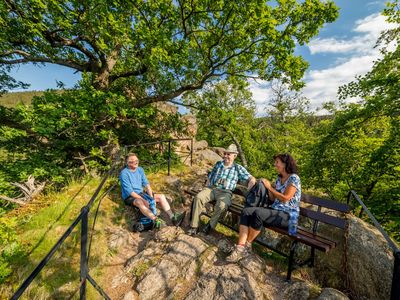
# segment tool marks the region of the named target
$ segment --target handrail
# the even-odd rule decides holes
[[[192,167],[193,161],[193,138],[175,138],[173,139],[163,140],[151,142],[143,143],[128,145],[124,145],[123,147],[124,151],[124,155],[127,155],[126,150],[129,148],[152,145],[166,143],[168,143],[168,158],[167,162],[168,166],[168,176],[170,175],[171,161],[171,142],[178,141],[191,141],[190,153],[189,151],[188,153],[190,156],[190,164]]]
[[[353,189],[348,193],[347,200],[348,205],[352,197],[360,204],[362,208],[361,212],[364,210],[372,221],[374,225],[383,236],[386,240],[393,252],[394,260],[393,276],[392,281],[391,293],[390,300],[400,300],[400,250],[388,235],[379,223]]]
[[[45,266],[62,244],[79,222],[81,222],[81,272],[81,286],[80,299],[86,299],[86,280],[88,280],[105,299],[110,299],[100,287],[95,282],[90,276],[87,264],[87,240],[88,214],[92,205],[106,181],[115,169],[118,164],[119,158],[119,154],[112,164],[110,169],[103,178],[96,190],[86,205],[82,208],[80,213],[70,226],[52,248],[32,272],[24,281],[11,298],[11,300],[19,299],[22,294]]]

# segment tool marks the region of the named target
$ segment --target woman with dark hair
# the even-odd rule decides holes
[[[289,234],[293,235],[296,234],[297,224],[299,213],[299,207],[301,196],[301,185],[299,176],[297,174],[297,166],[293,157],[288,154],[279,154],[274,157],[274,167],[278,173],[278,177],[275,183],[275,187],[266,179],[260,179],[268,190],[269,199],[273,201],[271,208],[259,207],[248,207],[243,209],[240,219],[239,239],[234,251],[225,259],[229,262],[236,262],[247,256],[251,253],[251,245],[261,231],[263,225],[270,225],[284,228],[288,228]]]

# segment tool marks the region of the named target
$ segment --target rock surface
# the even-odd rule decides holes
[[[348,299],[338,297],[341,293],[332,289],[325,290],[321,294],[319,288],[296,278],[291,283],[287,283],[284,276],[275,271],[273,266],[267,264],[257,255],[253,254],[237,263],[230,264],[225,261],[225,257],[234,245],[231,241],[217,233],[208,236],[200,235],[194,237],[186,235],[182,229],[170,226],[164,228],[157,232],[138,233],[132,234],[138,238],[125,239],[125,243],[134,241],[138,253],[128,259],[119,273],[114,274],[110,287],[111,291],[105,291],[117,299],[242,299],[315,299],[319,296],[323,299]],[[112,244],[115,248],[128,246],[123,244],[120,230],[116,228]],[[117,296],[114,291],[119,291]]]

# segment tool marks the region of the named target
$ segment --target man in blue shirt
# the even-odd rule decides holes
[[[225,150],[223,160],[216,163],[208,177],[207,184],[206,182],[207,187],[197,194],[194,200],[192,208],[192,214],[191,227],[188,232],[188,234],[193,235],[197,234],[199,225],[200,215],[204,207],[205,203],[215,200],[216,202],[213,215],[211,217],[209,222],[202,231],[207,235],[210,231],[210,230],[215,228],[222,213],[226,211],[231,204],[232,193],[235,188],[237,183],[239,180],[248,181],[248,189],[250,189],[256,182],[255,178],[241,165],[234,163],[234,161],[238,153],[236,145],[232,144]]]
[[[174,225],[179,226],[183,220],[185,214],[173,213],[169,204],[164,194],[154,193],[148,181],[143,168],[139,167],[139,159],[135,153],[130,153],[127,155],[126,162],[127,166],[120,173],[119,177],[121,185],[122,199],[126,205],[138,207],[141,213],[156,223],[156,226],[163,222],[156,216],[156,211],[154,203],[159,203],[163,211],[165,211],[170,218]]]

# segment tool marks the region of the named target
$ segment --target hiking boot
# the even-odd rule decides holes
[[[236,246],[232,253],[228,256],[226,257],[226,261],[231,263],[235,263],[244,258],[250,255],[250,251],[246,247],[240,246]]]
[[[158,217],[157,217],[154,222],[154,228],[158,230],[166,226],[166,225],[165,221]]]
[[[203,229],[200,231],[206,235],[210,234],[210,233],[212,229],[211,225],[209,224],[211,223],[207,223]]]
[[[171,219],[174,226],[179,227],[182,223],[186,215],[186,211],[185,211],[181,213],[174,213],[173,217]]]
[[[187,231],[187,233],[188,235],[193,236],[197,235],[198,231],[198,228],[192,227]]]

